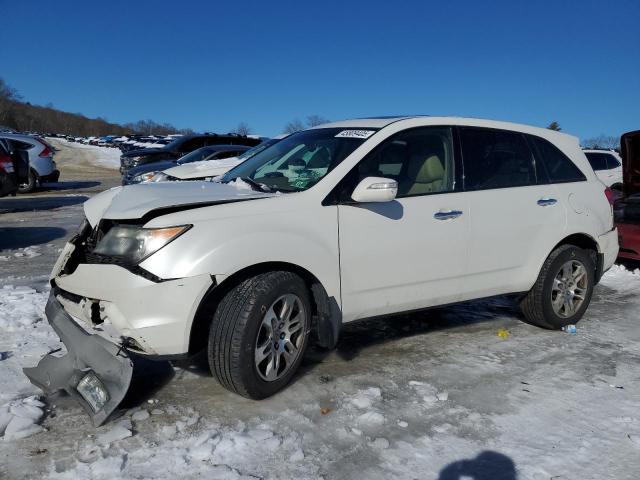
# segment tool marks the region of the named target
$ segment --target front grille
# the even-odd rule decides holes
[[[79,304],[84,298],[84,297],[67,291],[62,289],[62,288],[55,286],[54,291],[54,295],[58,295],[74,303]]]
[[[90,264],[111,264],[121,266],[129,269],[132,265],[128,262],[124,261],[123,258],[114,256],[92,253],[94,252],[85,252],[85,263]]]
[[[92,253],[98,243],[113,225],[113,221],[103,220],[93,230],[88,223],[86,227],[74,237],[70,241],[75,247],[74,251],[67,261],[62,271],[65,274],[71,274],[75,272],[79,264],[96,263],[115,263],[112,261],[101,261],[100,255]]]

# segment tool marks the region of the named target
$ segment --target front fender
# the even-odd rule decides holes
[[[304,212],[306,218],[300,218],[292,211],[287,212],[223,218],[193,222],[193,228],[142,263],[141,267],[161,278],[181,278],[203,274],[210,274],[224,278],[254,265],[270,262],[282,262],[296,265],[308,271],[320,281],[330,297],[340,300],[337,216],[335,207],[321,207],[311,212]],[[183,218],[183,223],[190,223],[188,218]]]

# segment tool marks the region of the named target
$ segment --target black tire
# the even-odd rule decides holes
[[[34,191],[37,187],[38,183],[37,176],[33,170],[29,170],[28,178],[26,184],[20,184],[18,191],[20,193],[30,193]]]
[[[208,361],[212,373],[223,386],[229,390],[251,399],[261,399],[271,396],[286,386],[294,375],[304,355],[309,339],[312,313],[308,288],[300,277],[290,272],[275,271],[258,275],[242,282],[226,294],[217,307],[210,327],[208,345]],[[298,355],[281,377],[272,381],[266,381],[260,375],[255,364],[255,351],[264,314],[280,297],[289,294],[295,295],[300,299],[304,313],[304,323],[302,330]]]
[[[595,266],[591,252],[572,245],[564,245],[559,247],[550,254],[543,265],[536,282],[532,288],[522,300],[520,305],[527,322],[543,328],[556,330],[568,325],[577,324],[584,314],[590,302],[595,282]],[[555,278],[564,264],[574,260],[581,263],[585,266],[587,282],[583,302],[571,316],[560,316],[554,310],[552,303],[552,289]]]

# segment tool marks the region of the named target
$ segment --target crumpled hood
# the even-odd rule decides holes
[[[204,181],[153,183],[132,185],[124,187],[116,187],[101,193],[88,200],[84,205],[85,215],[92,226],[96,225],[100,219],[137,219],[154,210],[166,208],[185,206],[204,206],[217,203],[269,197],[277,195],[276,193],[264,193],[253,190],[248,184],[240,180],[225,184]]]
[[[163,173],[179,179],[187,179],[213,177],[221,175],[242,162],[237,156],[225,159],[217,160],[208,160],[193,162],[167,168]]]

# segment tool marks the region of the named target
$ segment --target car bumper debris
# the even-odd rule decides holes
[[[25,374],[31,382],[48,394],[63,390],[79,401],[91,418],[95,427],[102,425],[125,397],[131,382],[134,366],[134,358],[130,352],[98,335],[88,333],[81,327],[66,312],[52,293],[48,300],[45,312],[49,322],[65,345],[67,353],[53,351],[42,358],[36,367],[23,369]]]

